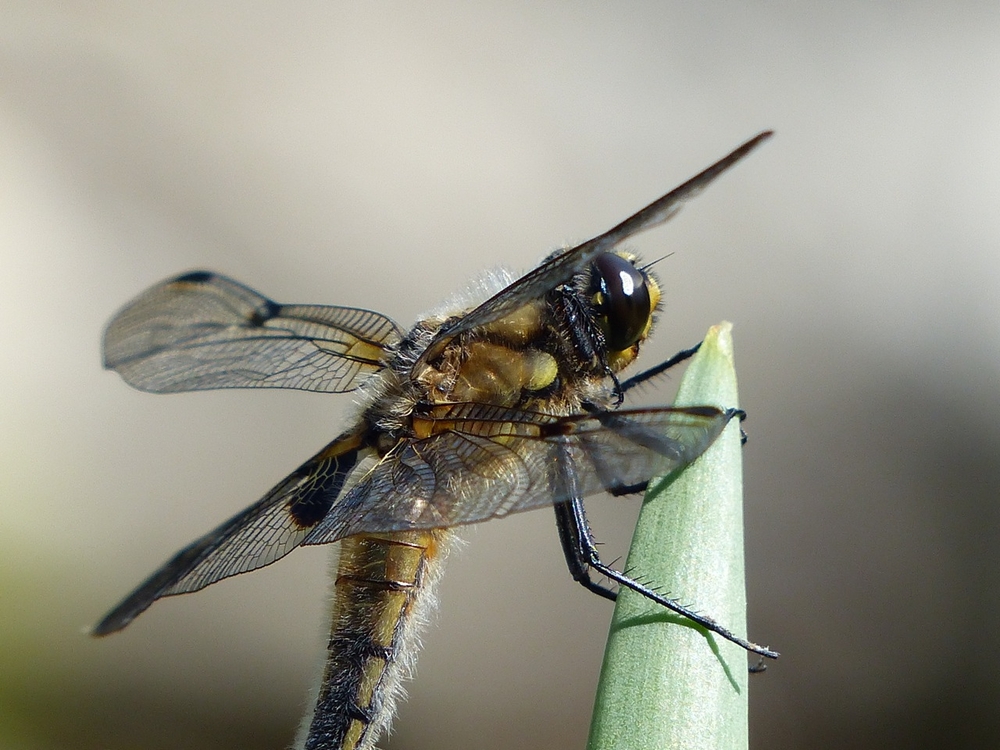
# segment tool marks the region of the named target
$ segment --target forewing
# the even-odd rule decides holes
[[[381,369],[385,347],[398,340],[402,332],[389,318],[369,310],[331,306],[282,305],[225,276],[201,271],[182,275],[150,288],[120,311],[109,324],[104,337],[104,366],[118,372],[131,385],[142,390],[160,393],[223,388],[260,387],[332,392],[351,391],[367,376]]]
[[[436,356],[450,340],[459,334],[505,317],[567,281],[600,254],[611,250],[628,237],[661,224],[676,214],[685,202],[696,196],[710,183],[773,134],[766,130],[751,139],[717,162],[639,211],[608,231],[545,262],[458,320],[441,328],[417,364],[418,366]]]
[[[265,566],[281,558],[297,547],[324,516],[346,487],[350,487],[366,450],[356,435],[348,434],[339,438],[271,490],[265,497],[180,551],[103,618],[93,631],[94,635],[104,635],[122,629],[158,599],[199,590],[221,579]]]
[[[561,417],[477,404],[460,404],[437,408],[433,415],[441,432],[424,439],[405,442],[387,456],[342,499],[305,539],[304,544],[324,544],[353,534],[444,527],[477,522],[604,491],[617,492],[689,464],[711,444],[736,412],[708,407],[641,409]]]

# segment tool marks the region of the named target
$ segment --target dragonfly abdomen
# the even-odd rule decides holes
[[[341,541],[336,575],[332,624],[323,679],[303,745],[304,750],[365,750],[372,747],[390,722],[399,688],[415,661],[416,632],[433,598],[433,586],[452,533],[444,529],[349,536]]]

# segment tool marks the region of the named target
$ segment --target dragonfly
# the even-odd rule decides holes
[[[651,480],[694,462],[741,411],[710,406],[622,408],[628,392],[693,354],[695,347],[624,381],[618,374],[633,363],[652,329],[662,293],[652,271],[620,246],[626,239],[669,220],[688,201],[772,134],[766,130],[603,234],[549,256],[521,278],[495,275],[481,302],[440,309],[405,330],[381,313],[350,307],[277,303],[235,280],[211,271],[192,271],[153,286],[121,309],[107,326],[103,341],[103,363],[135,388],[157,394],[225,388],[282,388],[331,393],[358,391],[358,411],[345,430],[253,504],[179,551],[106,615],[92,630],[97,637],[120,631],[160,598],[197,591],[225,578],[269,565],[301,545],[337,545],[331,630],[320,689],[297,742],[307,750],[360,750],[371,748],[390,723],[402,683],[413,667],[419,629],[434,601],[434,588],[457,527],[546,506],[554,507],[559,537],[571,576],[589,590],[613,601],[621,588],[631,589],[753,653],[772,658],[778,654],[732,633],[715,621],[602,562],[585,515],[584,498],[597,494],[623,495],[641,492]]]

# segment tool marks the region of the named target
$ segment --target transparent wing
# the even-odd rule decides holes
[[[346,486],[350,487],[367,448],[362,445],[358,436],[350,433],[339,438],[275,487],[262,499],[179,552],[137,588],[95,626],[92,634],[103,635],[122,629],[159,598],[199,590],[221,579],[268,565],[292,551],[327,513]]]
[[[354,389],[367,376],[381,369],[383,351],[403,334],[389,318],[374,312],[353,308],[326,306],[282,305],[225,276],[201,271],[183,275],[152,287],[122,309],[109,324],[104,337],[104,366],[118,372],[134,388],[159,393],[237,387],[287,388],[338,393]]]
[[[692,462],[709,446],[737,411],[705,407],[641,409],[561,417],[479,404],[462,404],[437,407],[428,419],[437,435],[402,443],[354,487],[307,536],[303,544],[322,544],[355,534],[468,524],[560,502],[573,496],[626,490]]]
[[[662,224],[676,214],[685,202],[696,196],[715,179],[772,135],[772,131],[764,131],[748,141],[717,162],[639,211],[608,231],[545,262],[458,320],[441,328],[414,367],[414,371],[425,362],[437,356],[450,340],[459,334],[505,317],[567,281],[600,254],[611,250],[628,237]]]

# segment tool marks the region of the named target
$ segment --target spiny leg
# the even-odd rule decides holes
[[[630,589],[678,614],[682,615],[711,632],[747,650],[769,658],[778,658],[778,653],[737,636],[708,616],[700,614],[672,599],[666,597],[627,575],[608,566],[601,560],[589,527],[571,451],[566,444],[552,445],[551,457],[554,463],[553,490],[557,497],[564,498],[554,506],[560,538],[571,575],[586,588],[608,599],[618,599],[615,591],[592,581],[590,577],[591,569],[622,586]],[[688,352],[685,356],[677,355],[672,359],[676,362],[692,355]],[[653,368],[654,375],[667,367]],[[631,488],[608,488],[626,491]],[[740,414],[739,410],[734,410],[734,416]]]
[[[588,527],[579,525],[572,501],[560,502],[554,506],[559,537],[569,571],[574,579],[588,590],[612,601],[617,601],[617,591],[590,578],[590,565],[585,553],[588,544],[593,545],[593,539]]]
[[[664,362],[646,370],[621,383],[615,382],[615,391],[621,399],[627,391],[665,372],[671,368],[692,357],[700,349],[701,341],[698,344],[688,349],[679,352]],[[741,443],[745,445],[747,441],[747,434],[740,425]],[[738,416],[741,423],[746,419],[746,413],[741,410]]]
[[[555,506],[560,539],[571,575],[587,589],[614,601],[617,597],[617,592],[590,579],[590,569],[609,579],[644,596],[650,600],[689,619],[725,639],[751,652],[770,658],[777,658],[779,653],[758,645],[736,635],[708,616],[698,613],[674,600],[664,596],[629,576],[610,567],[601,560],[589,529],[589,525],[581,498],[574,497]]]
[[[698,344],[688,349],[679,352],[667,360],[632,377],[621,383],[619,387],[622,394],[635,387],[659,375],[680,363],[694,356],[701,346],[701,341]]]

